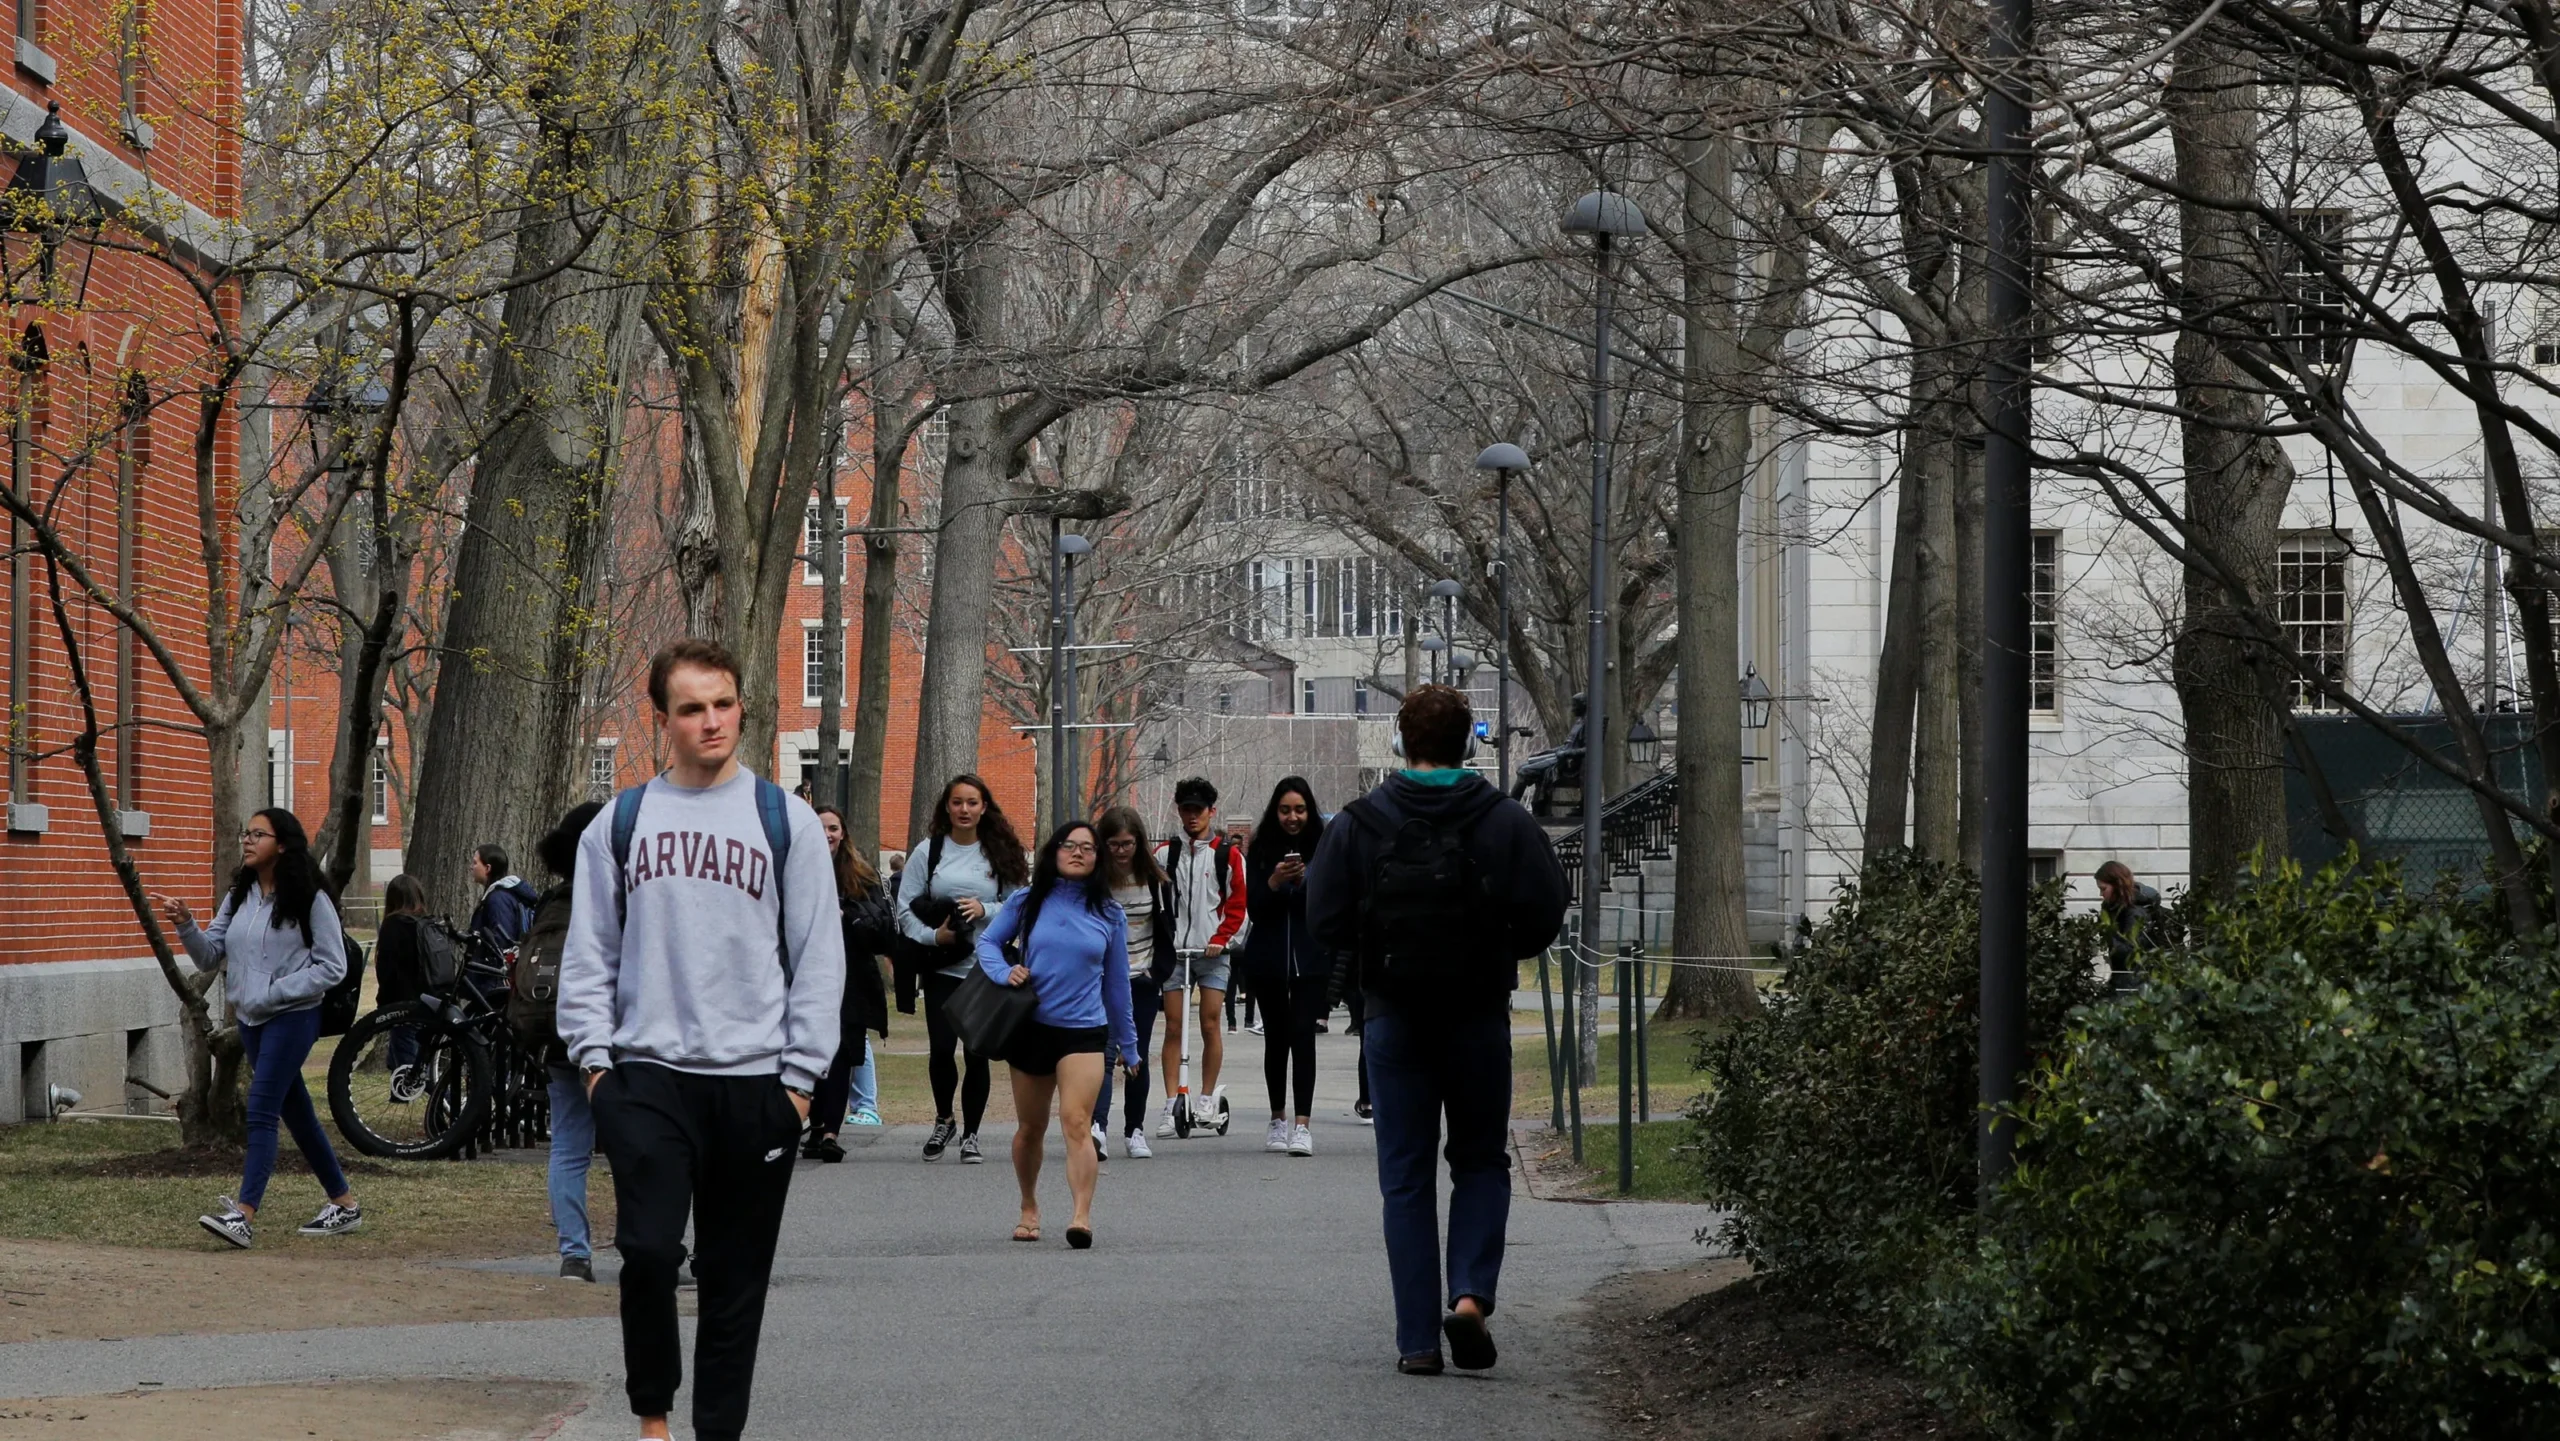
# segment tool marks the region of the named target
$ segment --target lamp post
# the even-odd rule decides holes
[[[1429,671],[1431,683],[1438,684],[1441,678],[1441,655],[1447,648],[1447,642],[1441,635],[1425,635],[1419,643],[1421,649],[1430,656]]]
[[[1610,308],[1615,243],[1642,238],[1648,230],[1642,211],[1629,198],[1607,191],[1594,191],[1575,202],[1562,222],[1565,232],[1593,239],[1597,271],[1592,382],[1592,446],[1591,541],[1588,582],[1588,694],[1582,786],[1583,834],[1579,931],[1586,951],[1595,932],[1598,892],[1606,882],[1601,820],[1606,798],[1605,768],[1607,671],[1606,600],[1608,537]],[[1629,997],[1621,994],[1622,1070],[1619,1140],[1622,1191],[1632,1173],[1632,1116],[1627,1085]],[[1596,974],[1586,966],[1583,973],[1596,986]],[[1594,991],[1586,988],[1586,1000],[1597,999]]]
[[[1497,584],[1496,697],[1496,748],[1498,785],[1509,793],[1511,733],[1508,721],[1510,622],[1507,556],[1508,518],[1508,489],[1514,475],[1528,467],[1528,459],[1521,447],[1508,443],[1498,443],[1483,450],[1475,462],[1478,469],[1492,469],[1499,474],[1497,543],[1493,567]]]
[[[1074,789],[1072,750],[1069,739],[1074,699],[1072,663],[1074,652],[1072,589],[1075,558],[1092,550],[1090,539],[1062,532],[1062,517],[1053,513],[1050,579],[1050,669],[1051,813],[1045,829],[1053,830],[1067,819]]]
[[[1441,633],[1444,650],[1454,645],[1454,602],[1462,587],[1455,578],[1445,578],[1434,583],[1429,589],[1429,593],[1441,602],[1443,611]]]

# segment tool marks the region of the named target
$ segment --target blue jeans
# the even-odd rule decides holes
[[[1461,1296],[1475,1296],[1487,1314],[1493,1312],[1503,1255],[1511,1185],[1506,1146],[1512,1087],[1510,1017],[1499,1008],[1479,1015],[1417,1017],[1371,1002],[1362,1031],[1374,1110],[1376,1152],[1400,1357],[1438,1353],[1441,1311]],[[1443,1292],[1436,1160],[1445,1111],[1451,1191],[1446,1248],[1448,1284]]]
[[[867,1032],[859,1038],[864,1048],[863,1059],[852,1071],[850,1077],[852,1112],[858,1114],[865,1112],[877,1113],[876,1059]]]
[[[420,1047],[419,1027],[412,1025],[399,1025],[391,1028],[387,1046],[387,1064],[394,1069],[414,1065],[418,1058]]]
[[[1134,1131],[1144,1128],[1149,1080],[1148,1059],[1152,1052],[1152,1039],[1162,1011],[1160,985],[1153,979],[1140,973],[1131,977],[1132,1008],[1137,1046],[1135,1064],[1127,1076],[1124,1112],[1127,1130]],[[1115,1043],[1107,1048],[1105,1080],[1096,1100],[1094,1120],[1107,1138],[1112,1133],[1110,1068],[1120,1063]]]
[[[559,1239],[559,1253],[565,1258],[592,1258],[587,1201],[587,1180],[596,1143],[595,1121],[582,1075],[556,1065],[548,1069],[551,1145],[548,1167],[548,1185],[551,1214]]]
[[[274,1016],[264,1023],[239,1023],[238,1032],[251,1076],[247,1097],[247,1150],[238,1202],[252,1209],[261,1206],[279,1151],[279,1122],[291,1132],[299,1149],[330,1199],[346,1194],[349,1188],[335,1153],[319,1122],[301,1071],[319,1035],[320,1010],[314,1006]]]

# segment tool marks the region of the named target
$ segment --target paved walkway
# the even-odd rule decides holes
[[[1613,1272],[1694,1261],[1703,1207],[1539,1202],[1516,1190],[1498,1334],[1504,1361],[1485,1378],[1396,1376],[1370,1132],[1349,1117],[1354,1041],[1324,1038],[1314,1159],[1264,1153],[1258,1037],[1237,1035],[1237,1122],[1228,1137],[1160,1141],[1154,1161],[1110,1161],[1096,1205],[1097,1250],[1068,1251],[1062,1153],[1053,1132],[1043,1186],[1051,1240],[1037,1247],[1009,1242],[1015,1191],[1002,1137],[990,1131],[987,1164],[920,1163],[921,1132],[900,1127],[840,1166],[803,1163],[795,1181],[765,1332],[751,1436],[792,1441],[884,1436],[910,1441],[1006,1436],[1143,1438],[1596,1437],[1603,1434],[1580,1388],[1583,1296]],[[103,1393],[149,1381],[173,1387],[395,1375],[499,1375],[570,1379],[598,1389],[559,1441],[630,1441],[614,1322],[604,1319],[0,1346],[0,1397]],[[533,1257],[500,1267],[550,1268]]]

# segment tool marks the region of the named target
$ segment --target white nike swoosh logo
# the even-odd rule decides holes
[[[784,1147],[777,1147],[767,1153],[764,1158],[767,1163],[780,1159],[788,1148]]]

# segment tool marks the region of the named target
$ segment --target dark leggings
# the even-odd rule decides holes
[[[991,1089],[990,1060],[973,1053],[965,1055],[965,1082],[961,1063],[954,1058],[962,1043],[948,1013],[948,1004],[964,978],[934,973],[922,978],[929,1048],[929,1072],[938,1121],[952,1118],[954,1090],[959,1091],[963,1135],[977,1134]]]
[[[1276,1115],[1311,1116],[1315,1083],[1316,1027],[1324,1013],[1324,980],[1316,976],[1294,976],[1280,970],[1256,971],[1251,987],[1260,1000],[1264,1030],[1264,1071],[1271,1111]],[[1283,1111],[1283,1100],[1294,1095],[1295,1111]],[[1294,1088],[1291,1084],[1291,1062],[1295,1063]]]

